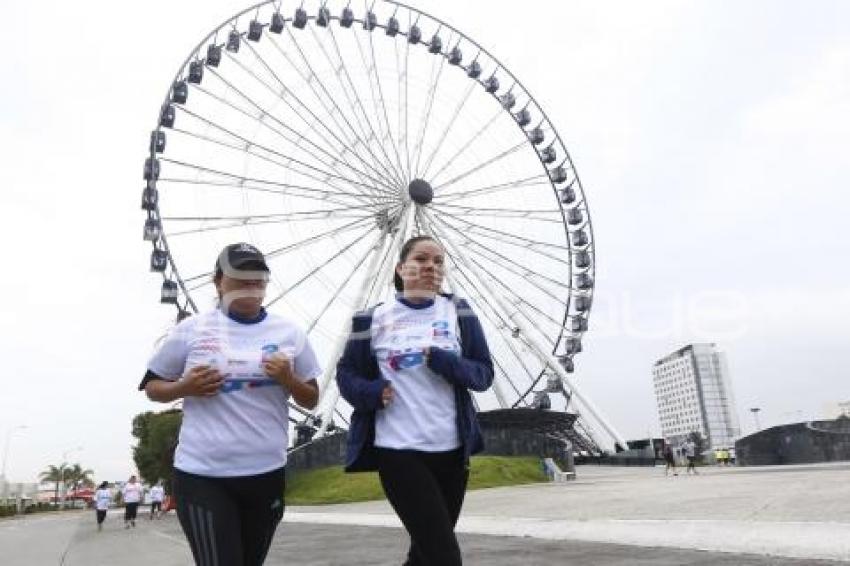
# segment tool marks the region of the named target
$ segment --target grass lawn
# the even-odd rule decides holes
[[[376,472],[345,474],[342,468],[336,466],[298,473],[288,483],[286,493],[286,503],[292,505],[308,505],[356,502],[383,499],[384,497]],[[481,456],[472,458],[469,489],[477,489],[547,481],[540,467],[540,458],[530,457]]]

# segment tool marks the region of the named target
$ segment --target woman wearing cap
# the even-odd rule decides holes
[[[464,300],[439,293],[443,279],[445,253],[439,244],[430,237],[416,237],[403,244],[393,281],[398,292],[396,299],[354,316],[351,335],[335,375],[342,395],[354,407],[349,431],[346,464],[347,472],[377,470],[385,493],[412,539],[406,564],[444,566],[461,565],[461,554],[454,532],[466,489],[470,456],[484,448],[470,391],[486,391],[493,382],[493,366],[481,325]]]
[[[264,256],[255,247],[243,243],[227,246],[219,256],[215,266],[214,282],[219,296],[219,308],[188,318],[177,325],[148,363],[148,370],[140,386],[152,400],[167,403],[183,398],[183,419],[174,461],[174,492],[178,517],[198,565],[261,566],[284,511],[284,470],[288,440],[288,398],[309,409],[317,404],[319,365],[303,330],[286,319],[266,312],[263,305],[269,272]]]

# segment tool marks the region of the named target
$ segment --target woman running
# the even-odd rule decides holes
[[[98,531],[101,531],[113,496],[108,488],[108,482],[104,481],[99,486],[95,493],[94,500]]]
[[[129,529],[131,525],[134,529],[137,515],[138,507],[142,497],[142,488],[135,475],[131,475],[128,482],[123,487],[121,492],[125,508],[124,520],[125,524],[125,529]]]
[[[351,335],[337,367],[337,380],[342,396],[354,407],[349,431],[346,462],[347,472],[377,470],[384,492],[412,539],[406,565],[453,566],[462,564],[460,549],[454,531],[466,490],[470,456],[484,448],[470,391],[485,391],[491,386],[494,374],[489,350],[479,321],[464,300],[440,293],[444,272],[445,253],[437,241],[429,237],[414,237],[403,245],[393,281],[398,292],[395,300],[354,316]]]
[[[304,332],[287,319],[268,313],[263,307],[269,270],[263,253],[247,243],[226,246],[216,261],[213,279],[219,296],[220,308],[188,318],[178,324],[150,361],[141,386],[152,400],[167,403],[183,398],[183,419],[174,461],[174,492],[178,517],[198,565],[259,566],[264,562],[276,528],[283,517],[286,452],[288,445],[288,398],[309,409],[316,406],[319,392],[316,380],[321,370]]]

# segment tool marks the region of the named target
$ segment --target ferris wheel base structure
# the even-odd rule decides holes
[[[575,427],[577,415],[567,412],[524,408],[520,409],[499,409],[478,413],[485,447],[482,455],[515,456],[529,456],[541,458],[553,458],[563,463],[586,460],[597,461],[605,456],[605,452],[588,437]],[[342,465],[345,458],[347,433],[341,430],[335,430],[321,437],[311,438],[306,429],[300,428],[305,434],[300,434],[295,447],[289,451],[287,469],[291,473],[325,467]]]

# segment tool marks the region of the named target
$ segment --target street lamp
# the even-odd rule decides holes
[[[5,436],[4,449],[2,467],[2,473],[1,473],[3,481],[3,497],[6,497],[8,486],[8,480],[6,474],[9,449],[11,438],[14,432],[28,428],[28,425],[18,425],[8,430]]]
[[[62,488],[61,502],[60,509],[64,509],[65,505],[66,485],[65,487],[64,478],[65,465],[67,462],[68,454],[75,452],[82,451],[83,447],[79,445],[78,447],[69,449],[63,452],[62,459],[60,466],[60,484]]]
[[[753,407],[755,408],[749,408],[752,413],[754,418],[755,426],[757,432],[760,431],[760,426],[759,422],[758,413],[761,409],[757,407]]]

